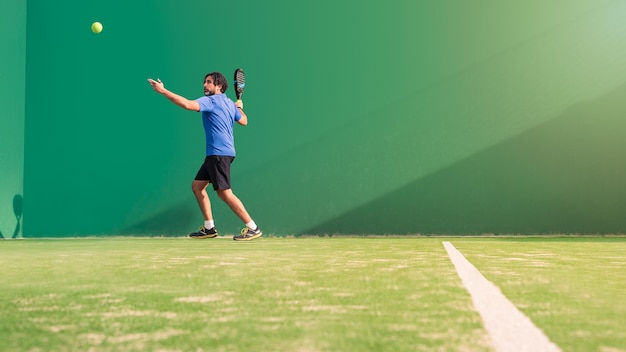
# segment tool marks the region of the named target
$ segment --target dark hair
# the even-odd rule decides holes
[[[221,85],[221,89],[222,93],[226,93],[228,86],[228,82],[224,75],[219,72],[212,72],[205,75],[204,79],[206,82],[206,78],[210,76],[213,78],[213,84],[217,86]]]

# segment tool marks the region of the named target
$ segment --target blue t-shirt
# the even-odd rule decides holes
[[[199,103],[206,140],[206,155],[235,156],[233,129],[234,122],[240,120],[242,116],[240,111],[236,107],[233,101],[229,99],[224,93],[208,96],[204,96],[195,100]]]

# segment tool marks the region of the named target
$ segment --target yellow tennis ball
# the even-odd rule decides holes
[[[93,33],[100,33],[103,29],[103,25],[99,22],[95,22],[91,25],[91,29]]]

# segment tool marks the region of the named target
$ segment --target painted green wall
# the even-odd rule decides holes
[[[353,234],[606,233],[623,232],[626,228],[626,164],[623,160],[626,94],[626,3],[613,1],[579,0],[501,2],[493,0],[423,2],[396,0],[366,4],[356,1],[323,0],[306,3],[243,0],[236,3],[199,0],[161,1],[55,2],[29,0],[26,88],[25,200],[26,236],[121,235],[183,235],[201,225],[201,217],[189,186],[203,157],[204,143],[199,114],[179,109],[152,91],[145,78],[161,78],[170,89],[191,99],[201,95],[203,74],[217,69],[229,76],[236,67],[243,67],[248,75],[244,98],[250,126],[236,128],[237,158],[233,166],[233,189],[267,234]],[[236,233],[242,224],[223,203],[213,196],[217,228],[223,233]],[[88,31],[91,21],[102,21],[105,29],[99,36]]]
[[[26,0],[13,0],[0,3],[0,46],[2,52],[0,56],[0,238],[22,238],[24,171],[24,123],[25,83],[26,27]]]

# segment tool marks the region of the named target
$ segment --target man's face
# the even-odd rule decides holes
[[[204,82],[204,94],[207,96],[213,95],[219,93],[221,93],[221,86],[216,86],[213,81],[213,77],[211,76],[207,76]]]

